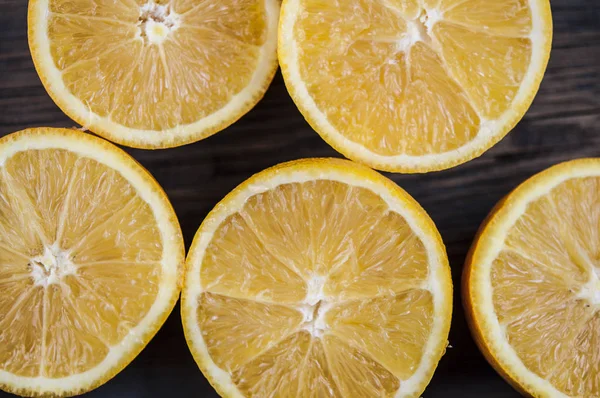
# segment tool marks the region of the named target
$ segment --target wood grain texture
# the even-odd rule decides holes
[[[459,298],[460,276],[464,259],[478,226],[495,203],[526,178],[558,162],[581,157],[600,156],[600,0],[552,0],[555,31],[553,50],[548,70],[533,106],[518,126],[500,143],[481,157],[466,164],[447,171],[423,175],[388,175],[420,202],[437,224],[447,246],[455,283],[454,316],[450,338],[451,345],[423,397],[514,397],[518,396],[487,364],[475,346],[466,327]],[[307,157],[339,156],[305,122],[288,95],[279,73],[266,95],[256,108],[228,129],[203,141],[183,147],[159,151],[127,150],[153,174],[166,190],[180,219],[187,246],[208,211],[233,188],[253,174],[280,162]],[[26,33],[26,0],[0,0],[0,134],[4,135],[27,127],[40,126],[72,127],[76,125],[59,110],[46,93],[36,74],[28,51]],[[133,363],[107,384],[87,395],[91,397],[163,397],[169,394],[177,396],[217,397],[196,367],[184,341],[178,307],[157,336]]]

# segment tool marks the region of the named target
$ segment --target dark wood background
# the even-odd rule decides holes
[[[523,120],[504,140],[480,158],[448,171],[419,175],[388,175],[418,200],[435,221],[446,243],[455,283],[454,317],[449,340],[452,346],[442,360],[424,397],[515,397],[519,396],[488,365],[473,343],[466,325],[460,300],[460,277],[464,259],[478,226],[495,203],[523,180],[552,165],[570,159],[600,155],[600,0],[551,0],[554,18],[554,45],[549,67],[535,102]],[[253,174],[280,162],[307,157],[340,157],[306,123],[291,100],[278,73],[264,99],[248,114],[228,129],[206,140],[179,148],[156,151],[126,149],[152,173],[167,192],[179,217],[187,248],[201,222],[211,208],[232,189]],[[0,135],[35,126],[72,127],[76,124],[63,114],[46,93],[35,72],[28,50],[26,32],[26,0],[0,0]],[[144,351],[123,371],[105,385],[90,393],[88,397],[218,397],[195,365],[184,341],[178,306],[166,324]],[[0,391],[0,397],[10,396]]]

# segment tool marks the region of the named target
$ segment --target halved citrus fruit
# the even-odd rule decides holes
[[[472,332],[478,344],[488,360],[507,380],[523,393],[537,397],[600,397],[600,255],[599,237],[600,215],[600,159],[584,159],[564,163],[549,169],[533,177],[521,185],[498,205],[480,231],[474,243],[464,271],[463,297]]]
[[[30,0],[29,5],[29,43],[36,69],[47,91],[59,107],[74,120],[94,132],[120,144],[149,149],[177,146],[200,140],[225,128],[249,111],[263,96],[277,69],[276,43],[279,0]]]
[[[0,389],[26,396],[71,396],[93,389],[117,374],[142,350],[166,319],[177,301],[183,277],[184,247],[178,221],[164,192],[152,176],[127,154],[106,141],[74,130],[40,128],[21,131],[0,139]]]
[[[506,135],[524,115],[540,85],[550,53],[552,28],[549,0],[359,0],[353,1],[283,0],[279,31],[279,60],[288,90],[305,118],[324,139],[344,155],[378,169],[405,172],[424,172],[448,168],[479,156]]]
[[[188,255],[181,309],[185,334],[196,361],[206,377],[220,394],[227,397],[406,397],[418,397],[428,383],[446,347],[452,308],[452,285],[445,248],[434,224],[422,208],[405,192],[389,180],[368,168],[347,161],[328,159],[312,159],[283,164],[257,174],[238,187],[217,205],[198,230]]]

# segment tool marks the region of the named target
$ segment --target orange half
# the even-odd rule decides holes
[[[177,301],[182,283],[184,254],[183,240],[176,216],[164,192],[152,176],[127,154],[108,142],[76,130],[37,128],[11,134],[0,139],[0,389],[24,396],[71,396],[81,394],[99,386],[121,371],[146,345],[162,325]]]
[[[581,159],[557,165],[529,179],[499,203],[482,227],[473,245],[465,266],[463,285],[463,300],[472,331],[478,344],[489,361],[511,384],[528,396],[541,397],[600,397],[600,248],[599,244],[600,208],[600,159]]]
[[[191,350],[201,370],[218,392],[225,397],[351,397],[418,397],[426,387],[446,347],[452,307],[452,285],[445,249],[433,222],[412,198],[392,182],[374,171],[347,161],[328,159],[310,159],[280,165],[254,176],[233,191],[209,214],[196,235],[189,252],[181,307],[184,329]]]
[[[509,132],[527,111],[540,85],[550,53],[552,34],[552,21],[549,0],[283,0],[279,32],[279,59],[287,88],[304,117],[325,140],[344,155],[378,169],[399,172],[425,172],[449,168],[479,156]]]
[[[29,5],[28,27],[29,44],[36,69],[48,93],[64,112],[84,127],[119,144],[151,149],[177,146],[200,140],[225,128],[249,111],[263,96],[277,69],[276,50],[276,36],[279,7],[278,0],[217,0],[201,1],[179,0],[30,0]]]

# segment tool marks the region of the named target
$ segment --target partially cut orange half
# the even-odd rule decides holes
[[[177,146],[200,140],[227,127],[246,113],[262,98],[276,71],[276,37],[279,6],[277,0],[30,0],[28,21],[29,43],[36,69],[48,93],[64,112],[84,127],[117,143],[135,147],[152,149]]]
[[[552,21],[549,0],[283,0],[279,31],[279,59],[287,88],[304,117],[324,139],[344,155],[378,169],[399,172],[424,172],[449,168],[479,156],[509,132],[527,111],[540,85],[550,53],[552,33]]]
[[[188,256],[182,301],[183,326],[190,348],[201,370],[218,392],[225,397],[418,397],[427,385],[446,347],[452,307],[452,284],[445,249],[433,222],[410,196],[392,182],[374,171],[347,161],[328,159],[313,159],[279,165],[252,177],[223,199],[208,216],[196,234]]]
[[[524,394],[535,397],[599,397],[600,391],[600,159],[583,159],[564,163],[549,169],[529,179],[499,203],[482,227],[472,247],[464,272],[463,297],[467,314],[475,339],[488,360],[509,382]]]
[[[106,141],[75,130],[39,128],[22,131],[0,139],[0,389],[24,396],[69,396],[81,394],[101,385],[119,372],[144,348],[166,319],[178,299],[183,277],[184,247],[178,221],[164,192],[152,176],[127,154]]]

